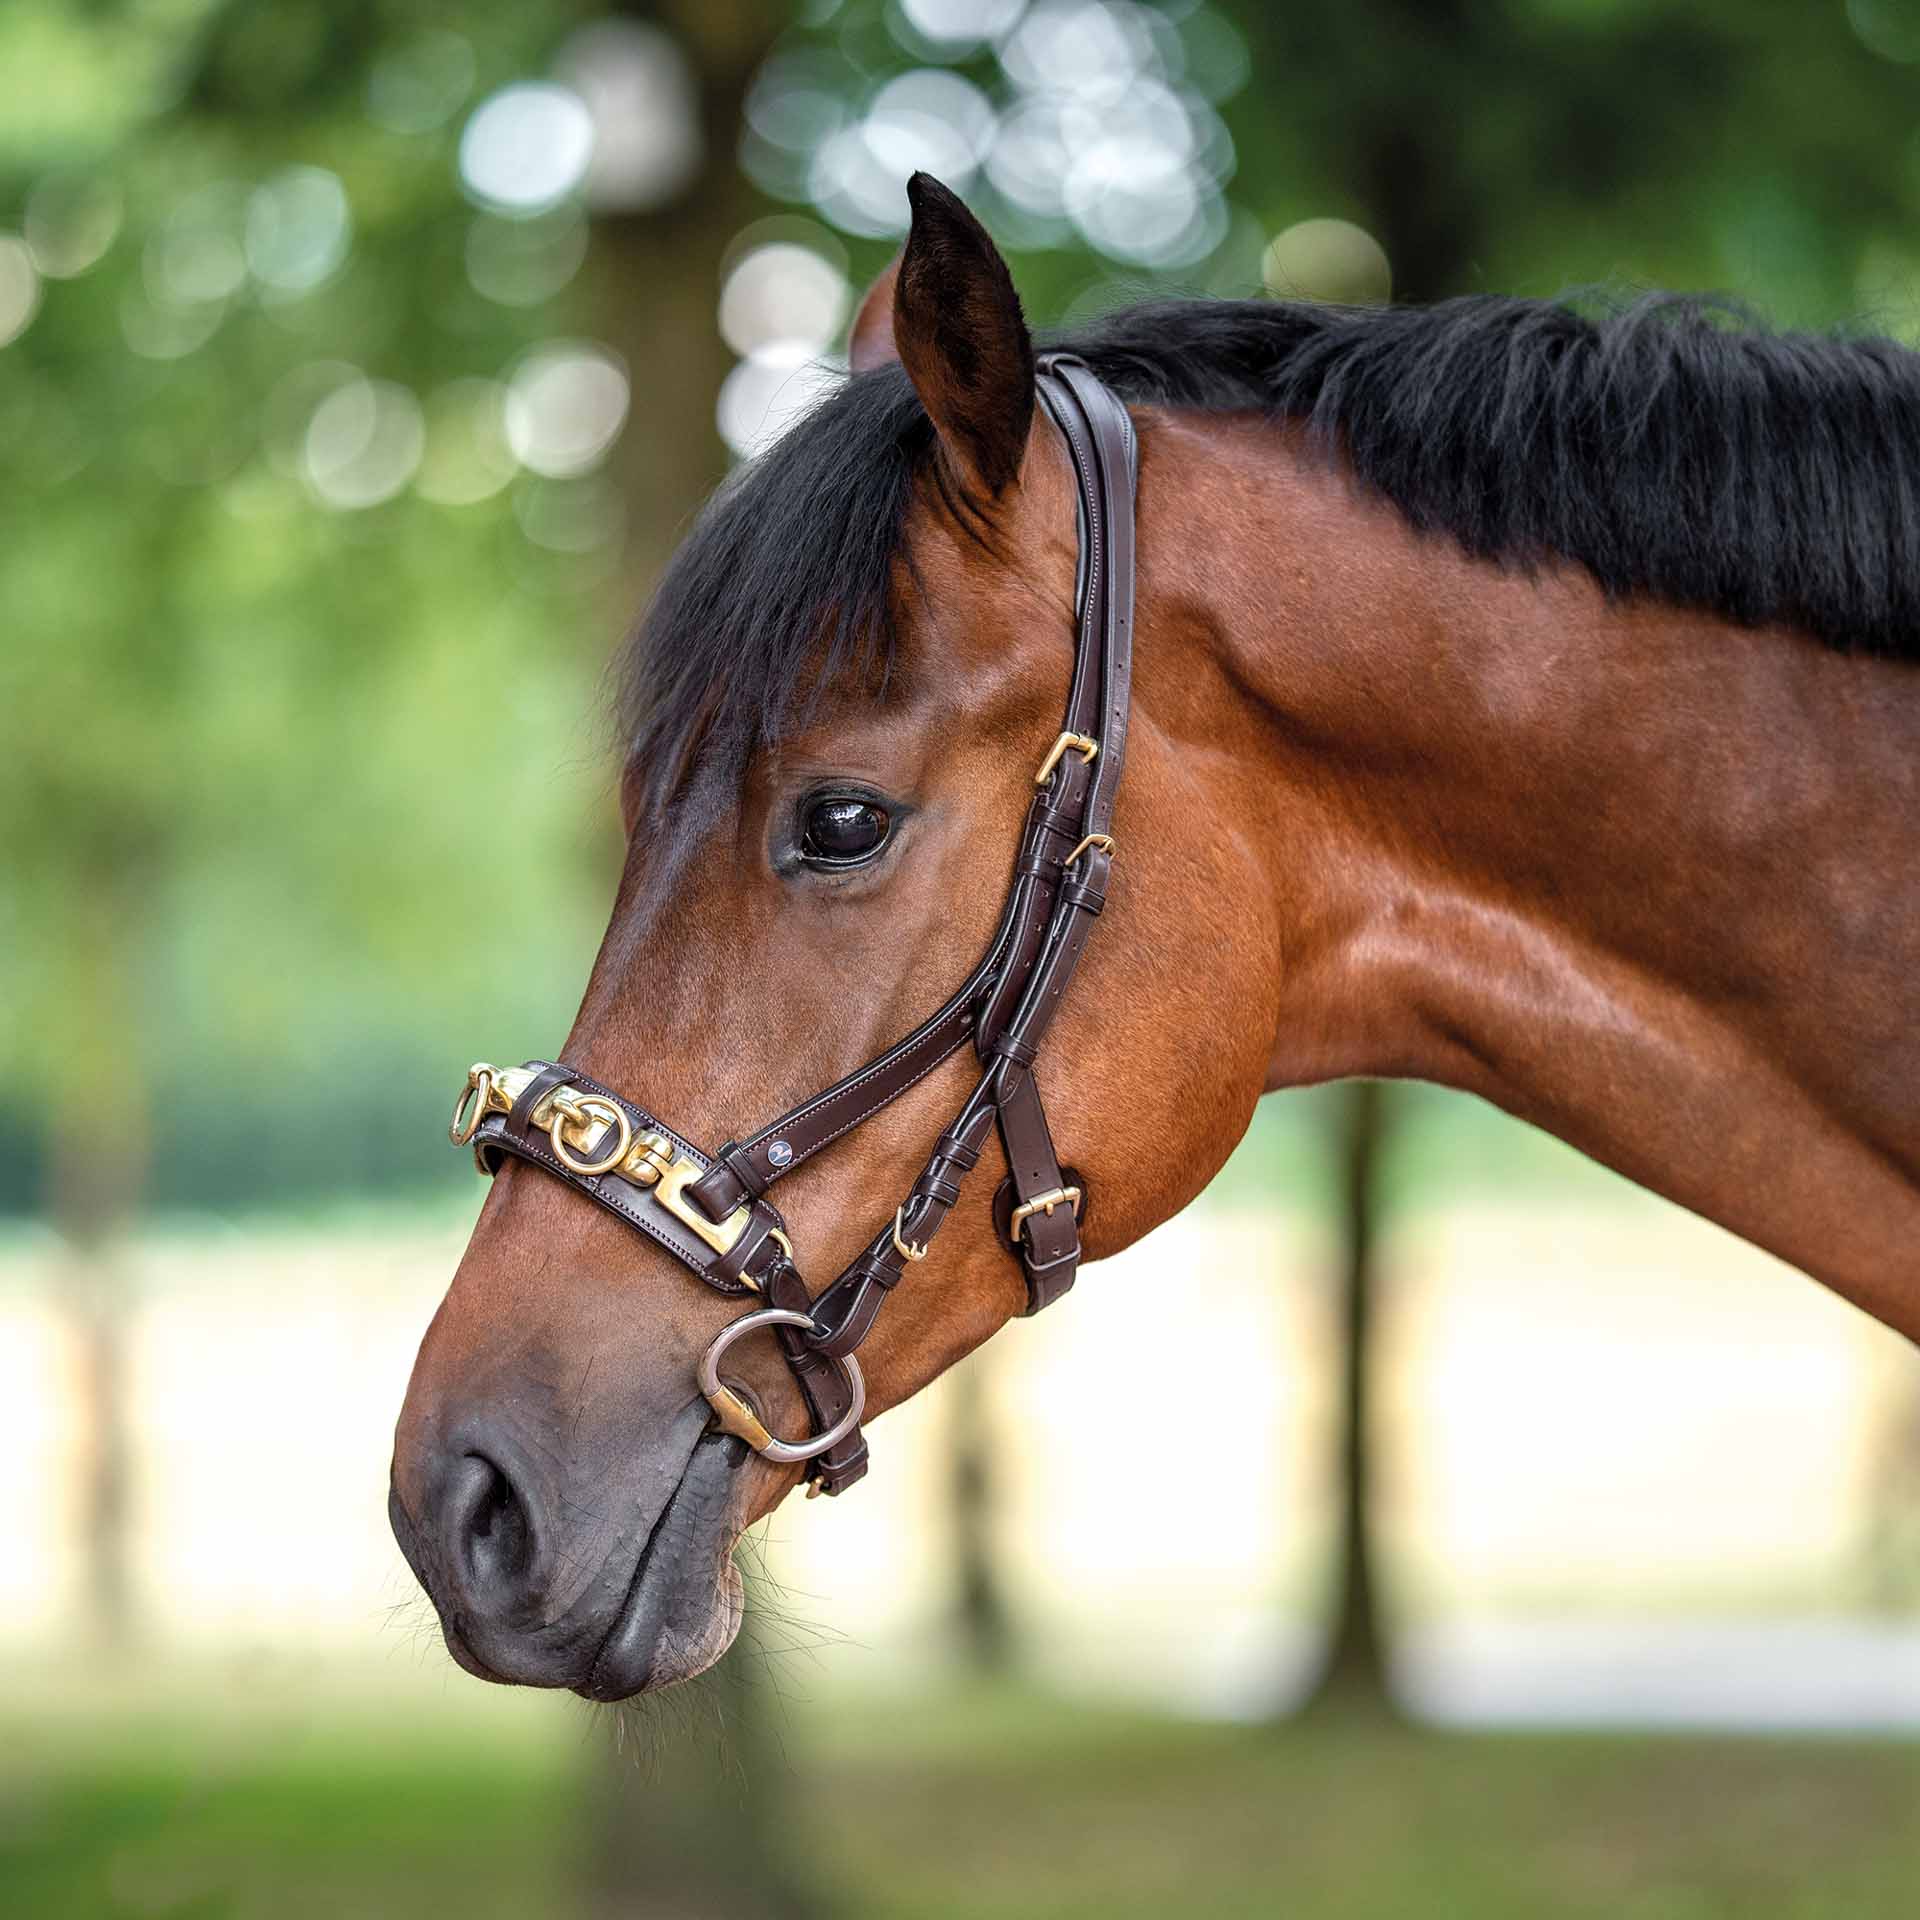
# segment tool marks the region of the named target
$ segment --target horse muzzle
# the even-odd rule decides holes
[[[465,1422],[438,1448],[413,1443],[397,1460],[388,1509],[396,1541],[437,1610],[449,1652],[468,1672],[499,1683],[571,1689],[594,1700],[616,1700],[692,1677],[724,1654],[740,1625],[742,1587],[730,1555],[740,1529],[740,1464],[748,1457],[740,1442],[707,1430],[708,1409],[696,1400],[644,1462],[622,1461],[591,1489],[560,1484],[543,1464],[544,1449],[525,1446],[507,1423]]]

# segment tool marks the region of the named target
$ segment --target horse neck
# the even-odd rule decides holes
[[[1256,422],[1187,419],[1149,430],[1143,478],[1143,634],[1162,616],[1214,656],[1222,698],[1258,713],[1266,750],[1230,775],[1222,803],[1259,823],[1282,953],[1269,1088],[1353,1074],[1416,1077],[1473,1091],[1807,1270],[1912,1338],[1920,1334],[1920,672],[1666,607],[1611,604],[1579,569],[1499,570],[1407,525],[1284,435]],[[1158,498],[1208,518],[1206,538],[1156,536],[1150,507]]]

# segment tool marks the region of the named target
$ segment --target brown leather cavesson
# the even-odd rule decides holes
[[[866,1472],[867,1446],[856,1422],[865,1391],[854,1356],[889,1292],[931,1246],[996,1123],[1010,1170],[994,1205],[1002,1236],[1021,1259],[1032,1314],[1071,1288],[1080,1258],[1081,1182],[1061,1171],[1032,1068],[1105,900],[1114,850],[1110,829],[1128,727],[1134,585],[1134,433],[1124,405],[1078,360],[1059,354],[1041,359],[1037,388],[1070,450],[1078,494],[1079,566],[1075,655],[1062,733],[1037,776],[1005,910],[985,956],[947,1003],[892,1048],[743,1141],[726,1143],[711,1159],[645,1109],[565,1066],[537,1061],[511,1074],[476,1065],[456,1109],[452,1133],[490,1174],[508,1153],[544,1168],[653,1239],[718,1292],[761,1295],[766,1306],[723,1329],[702,1367],[710,1379],[730,1339],[761,1324],[774,1330],[813,1419],[809,1443],[780,1443],[731,1389],[702,1384],[721,1424],[773,1460],[804,1460],[815,1492],[837,1493]],[[819,1298],[809,1297],[769,1189],[905,1092],[970,1040],[983,1071],[893,1218]]]

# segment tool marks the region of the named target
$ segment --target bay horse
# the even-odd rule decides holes
[[[1149,303],[1094,322],[1055,343],[1123,406],[1138,540],[1130,735],[1110,840],[1112,898],[1032,1072],[1084,1195],[1084,1256],[1111,1255],[1186,1205],[1225,1161],[1263,1092],[1350,1076],[1415,1077],[1474,1092],[1798,1266],[1912,1339],[1920,1327],[1920,358],[1889,342],[1767,335],[1700,303],[1654,299],[1592,317],[1559,304],[1477,296],[1426,309],[1346,310],[1262,301]],[[1001,256],[955,196],[917,175],[907,246],[858,311],[848,380],[719,491],[676,555],[620,666],[625,870],[556,1080],[468,1081],[496,1136],[570,1096],[607,1124],[673,1116],[639,1173],[659,1179],[683,1140],[720,1141],[894,1043],[960,982],[991,940],[1079,644],[1089,483]],[[815,1468],[747,1446],[816,1419],[774,1339],[740,1340],[723,1395],[696,1390],[694,1369],[739,1308],[593,1198],[592,1182],[505,1152],[467,1251],[422,1344],[396,1434],[390,1515],[459,1663],[481,1676],[619,1698],[690,1677],[727,1649],[742,1617],[734,1543]],[[908,1398],[1031,1302],[996,1208],[970,1190],[925,1263],[908,1264],[861,1352],[869,1415]],[[979,1068],[961,1048],[781,1188],[783,1233],[815,1272],[860,1263],[880,1196],[906,1192]],[[1200,1276],[1139,1333],[1139,1371],[1088,1417],[1199,1454],[1207,1401],[1160,1347],[1206,1317]],[[983,1133],[984,1184],[1006,1170]]]

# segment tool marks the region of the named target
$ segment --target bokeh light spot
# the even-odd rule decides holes
[[[41,284],[32,253],[25,240],[16,234],[0,232],[0,346],[6,345],[23,333],[32,320],[40,304]]]
[[[179,360],[199,349],[217,332],[226,309],[222,301],[187,307],[157,304],[137,288],[130,288],[123,297],[119,314],[122,334],[130,350],[141,357],[159,361]]]
[[[923,164],[944,178],[970,178],[990,144],[998,119],[986,95],[976,85],[958,75],[935,68],[919,68],[893,78],[880,89],[867,112],[867,138],[883,161],[893,165]]]
[[[244,233],[244,248],[248,268],[263,287],[275,293],[296,296],[315,289],[336,273],[347,257],[351,236],[351,217],[345,188],[335,174],[320,168],[301,166],[284,170],[255,190],[248,203]]]
[[[363,378],[359,368],[342,359],[308,361],[283,375],[267,393],[260,413],[260,442],[269,468],[281,477],[298,478],[304,474],[306,437],[314,412],[328,395]]]
[[[377,124],[397,133],[422,134],[443,125],[465,100],[474,83],[477,65],[473,48],[465,38],[452,32],[430,28],[380,58],[368,76],[368,113]]]
[[[609,349],[589,341],[560,341],[536,349],[519,363],[507,384],[506,427],[509,445],[517,459],[533,472],[560,479],[589,471],[607,455],[625,421],[630,389],[624,365]]]
[[[483,205],[507,214],[535,214],[549,209],[582,186],[593,157],[594,123],[586,105],[572,89],[545,82],[522,82],[503,88],[481,103],[463,129],[459,152],[460,176],[468,192]]]
[[[419,403],[410,390],[393,382],[357,378],[335,389],[316,406],[305,437],[304,477],[315,496],[329,507],[350,510],[370,508],[394,497],[409,483],[420,463],[424,446],[424,426]]]
[[[1007,116],[987,163],[988,177],[1003,196],[1025,210],[1045,216],[1063,211],[1063,183],[1075,152],[1098,136],[1098,115],[1068,99],[1043,98],[1024,101]]]
[[[1241,91],[1251,78],[1251,59],[1244,39],[1235,24],[1212,8],[1203,6],[1194,10],[1180,25],[1186,80],[1208,101],[1218,103]]]
[[[1034,93],[1066,87],[1082,97],[1118,98],[1137,73],[1154,65],[1157,49],[1149,31],[1124,10],[1092,0],[1050,0],[1029,10],[1000,52],[1001,65],[1017,86]]]
[[[22,229],[40,273],[51,278],[69,278],[84,273],[103,257],[120,229],[124,205],[118,187],[110,181],[67,175],[51,175],[36,183],[27,200]]]
[[[247,203],[238,185],[222,182],[195,192],[174,209],[149,240],[143,255],[143,272],[148,295],[159,306],[200,306],[224,302],[244,284],[248,265],[240,237]]]
[[[908,221],[905,182],[915,170],[926,169],[957,190],[965,190],[991,143],[998,119],[984,92],[964,78],[937,68],[920,68],[898,76],[879,89],[861,123],[842,127],[819,146],[808,174],[808,193],[834,223],[849,231],[877,236],[905,230]]]
[[[840,370],[794,341],[772,343],[736,365],[723,383],[716,406],[716,420],[722,438],[735,453],[747,458],[770,445],[842,378]]]
[[[1383,304],[1391,298],[1391,266],[1384,249],[1374,237],[1355,224],[1335,218],[1312,218],[1288,227],[1269,244],[1263,262],[1263,277],[1269,290],[1278,297],[1354,305]]]
[[[608,19],[581,28],[566,41],[556,61],[556,76],[583,102],[590,117],[594,141],[585,177],[585,196],[596,208],[637,212],[667,203],[691,181],[704,151],[696,77],[679,43],[660,27],[633,20]]]
[[[746,114],[751,130],[776,147],[794,153],[807,153],[847,122],[849,115],[838,88],[844,73],[840,65],[816,50],[797,50],[773,55],[764,65],[747,97]]]
[[[1846,10],[1849,23],[1858,39],[1874,54],[1896,64],[1913,64],[1920,61],[1920,0],[1847,0]]]
[[[501,305],[519,308],[536,306],[558,294],[574,278],[585,258],[588,242],[587,221],[577,206],[565,205],[547,214],[517,221],[490,214],[476,215],[468,231],[465,255],[468,278],[478,292]]]
[[[816,353],[831,344],[846,315],[850,290],[845,276],[835,264],[807,246],[778,242],[746,251],[727,274],[720,301],[719,320],[721,334],[736,352],[746,356],[777,341],[789,341]]]
[[[1027,0],[897,0],[901,16],[915,34],[958,55],[1006,32],[1018,20]]]
[[[1210,245],[1207,208],[1218,205],[1218,195],[1196,161],[1195,127],[1184,102],[1166,85],[1142,78],[1100,115],[1100,131],[1075,150],[1063,184],[1064,203],[1087,238],[1109,257],[1160,266],[1190,263]]]

